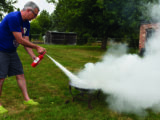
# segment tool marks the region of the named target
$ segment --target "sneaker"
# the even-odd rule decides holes
[[[0,106],[0,114],[2,114],[7,112],[9,111],[2,106]]]
[[[34,101],[34,100],[31,99],[27,101],[24,101],[24,104],[27,105],[39,105],[39,103]]]

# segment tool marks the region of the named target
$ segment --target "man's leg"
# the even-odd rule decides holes
[[[38,105],[39,103],[34,101],[31,99],[30,98],[28,94],[27,89],[26,81],[24,75],[25,74],[20,74],[22,75],[16,75],[17,82],[23,94],[25,102],[24,100],[24,104],[29,105]]]
[[[8,112],[8,110],[3,107],[1,103],[0,104],[0,114],[2,114]],[[2,89],[5,78],[1,78],[0,81],[0,97],[2,93]]]
[[[0,50],[0,97],[2,94],[2,89],[4,81],[7,76],[8,71],[8,67],[10,63],[10,61],[8,53],[2,52]],[[8,110],[3,107],[1,103],[0,104],[0,114],[2,114],[8,112]]]
[[[2,89],[5,78],[1,78],[3,79],[0,79],[0,97],[2,93]],[[1,107],[1,102],[0,105]]]
[[[16,75],[17,82],[21,90],[25,101],[26,101],[30,100],[27,90],[26,80],[25,79],[24,74],[20,74],[22,75]]]

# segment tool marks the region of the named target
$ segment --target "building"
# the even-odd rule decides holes
[[[77,41],[77,35],[78,34],[74,33],[69,32],[71,33],[62,32],[58,32],[48,31],[45,36],[45,44],[58,44],[71,45],[75,45]]]
[[[140,27],[139,43],[139,52],[142,57],[145,51],[145,43],[150,36],[151,38],[152,33],[157,29],[160,27],[160,24],[156,23],[152,23],[154,24],[142,24]]]

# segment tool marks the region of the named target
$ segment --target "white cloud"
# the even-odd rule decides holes
[[[28,2],[28,1],[32,1],[36,3],[39,7],[40,8],[40,12],[43,10],[45,10],[49,12],[51,14],[55,9],[55,5],[52,3],[47,3],[47,1],[45,0],[17,0],[19,1],[15,4],[13,5],[16,7],[21,9],[19,10],[23,9],[24,4]]]

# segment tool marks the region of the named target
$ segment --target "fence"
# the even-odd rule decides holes
[[[77,34],[75,33],[70,33],[60,32],[56,32],[48,31],[45,36],[42,36],[42,34],[31,34],[30,37],[30,41],[34,43],[43,44],[57,44],[74,45],[78,44],[82,43],[80,44],[96,45],[101,46],[103,38],[92,38],[94,37],[87,39],[83,39],[77,38]],[[107,41],[108,42],[112,41],[117,42],[122,42],[129,43],[130,48],[131,47],[138,48],[138,41],[137,39],[123,38],[108,38]]]

